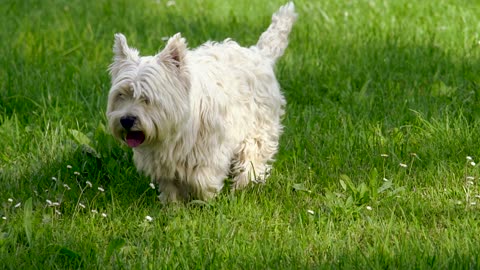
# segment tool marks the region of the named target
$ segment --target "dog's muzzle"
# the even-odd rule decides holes
[[[141,131],[133,131],[131,130],[137,120],[137,117],[129,115],[125,116],[120,119],[120,123],[125,130],[126,130],[126,134],[124,139],[128,146],[133,148],[138,146],[142,144],[145,140],[145,134]]]

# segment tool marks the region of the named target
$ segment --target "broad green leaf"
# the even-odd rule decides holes
[[[124,239],[120,238],[116,238],[112,240],[111,240],[107,247],[106,254],[106,261],[110,261],[111,257],[115,251],[119,251],[125,244],[126,243]]]

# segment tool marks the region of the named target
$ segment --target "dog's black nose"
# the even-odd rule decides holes
[[[122,127],[128,130],[132,128],[137,118],[134,116],[132,116],[128,115],[130,116],[125,116],[120,119],[120,124],[121,122]]]

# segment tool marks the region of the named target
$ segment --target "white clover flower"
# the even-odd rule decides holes
[[[366,206],[366,209],[370,211],[371,211],[374,209],[370,206]]]
[[[407,164],[401,163],[398,165],[404,168],[407,168],[409,166]]]
[[[467,176],[466,179],[469,180],[473,180],[476,179],[472,176]]]
[[[79,172],[75,171],[74,174],[75,175],[79,176],[81,174]]]
[[[105,191],[102,187],[98,187],[98,189],[100,192],[104,192]]]
[[[59,210],[55,209],[55,213],[58,215],[61,215],[62,214]]]
[[[474,185],[474,182],[472,181],[467,181],[467,184],[470,185]]]
[[[8,198],[7,200],[9,203],[13,203],[13,199],[12,198]]]
[[[56,206],[60,206],[60,203],[58,202],[53,202],[51,205],[55,207]]]
[[[307,213],[313,215],[316,213],[312,210],[307,210]]]
[[[2,216],[3,221],[4,220],[7,220],[7,217],[6,216]]]
[[[107,217],[107,214],[106,213],[102,213],[101,216],[105,218]]]
[[[171,0],[172,1],[167,1],[166,6],[168,7],[173,6],[177,3],[176,2]]]
[[[79,202],[79,206],[85,209],[86,207],[84,204],[80,203]]]
[[[57,178],[55,177],[50,178],[54,181],[57,181]]]
[[[152,217],[147,215],[145,218],[145,220],[149,221],[147,222],[152,222],[153,220],[153,218]]]
[[[470,156],[468,156],[466,157],[467,161],[471,161],[474,159]]]
[[[471,161],[470,164],[472,166],[476,166],[476,163],[473,161]]]
[[[151,183],[149,184],[152,189],[155,189],[155,187],[154,183]]]
[[[72,169],[72,166],[71,165],[67,165],[66,168],[68,169]]]
[[[390,156],[387,154],[382,154],[379,156],[384,157],[385,157],[385,158]]]
[[[87,180],[86,183],[88,187],[92,188],[92,186],[93,186],[91,182]]]
[[[389,180],[390,179],[384,178],[383,177],[383,181],[388,182]]]
[[[72,190],[71,189],[67,184],[63,184],[63,187],[68,190]]]
[[[21,206],[21,202],[17,203],[14,207],[15,208],[17,208]]]
[[[97,210],[93,209],[90,211],[95,214],[99,213],[98,212]]]
[[[52,201],[47,199],[46,201],[49,206],[52,205]]]

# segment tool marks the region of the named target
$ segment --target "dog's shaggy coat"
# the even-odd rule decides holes
[[[272,23],[260,37],[257,45],[246,48],[229,39],[220,43],[208,42],[193,50],[187,50],[185,39],[178,33],[169,39],[165,48],[158,55],[141,57],[136,49],[130,48],[123,34],[115,34],[114,60],[110,67],[112,83],[108,99],[107,115],[110,129],[114,136],[133,148],[135,164],[138,170],[146,174],[159,184],[161,201],[173,201],[192,198],[207,200],[221,190],[227,177],[231,177],[233,188],[243,188],[250,182],[264,181],[268,174],[274,155],[277,151],[279,138],[282,131],[281,118],[284,113],[285,102],[273,70],[275,62],[282,55],[288,44],[288,36],[297,16],[292,2],[280,8],[272,17]]]

